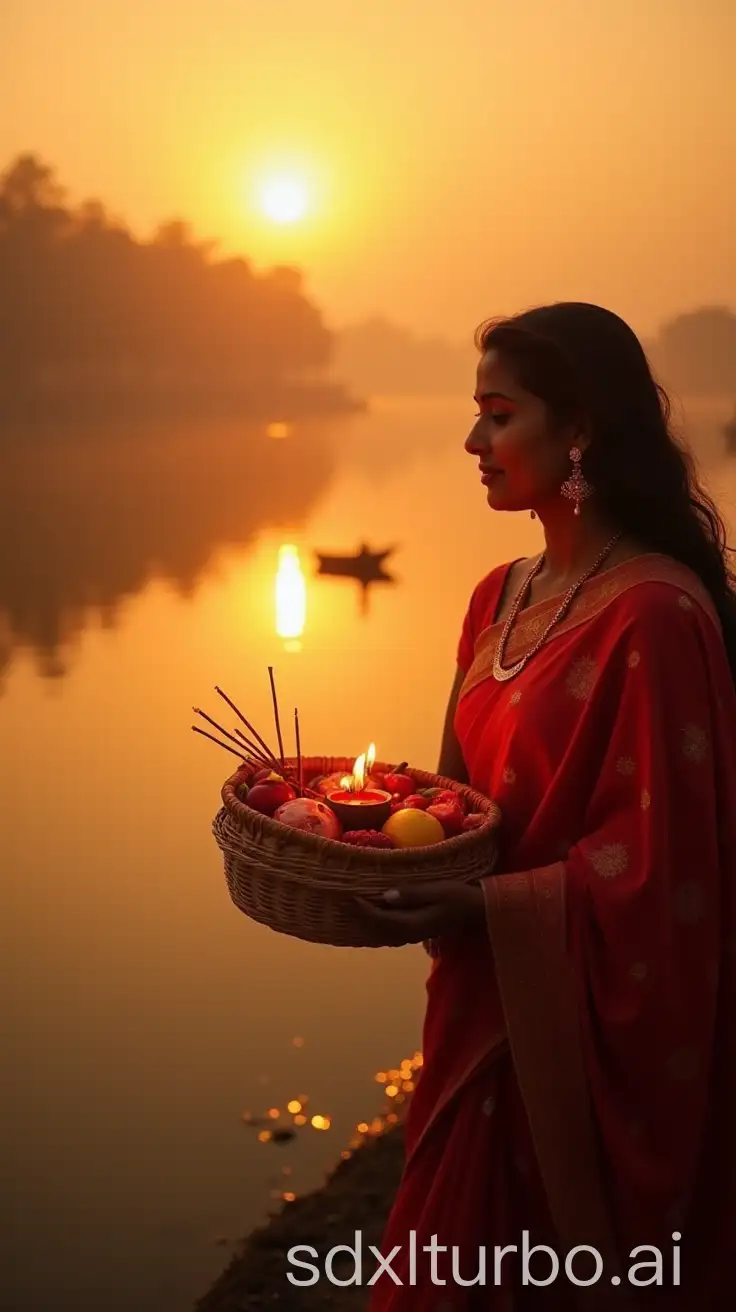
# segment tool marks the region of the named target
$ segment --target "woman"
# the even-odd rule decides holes
[[[736,1105],[734,954],[736,947],[736,609],[721,522],[669,430],[667,405],[634,334],[618,317],[593,305],[558,303],[481,329],[476,423],[467,441],[493,510],[530,511],[543,523],[546,545],[540,557],[496,568],[476,587],[464,622],[439,769],[498,799],[504,820],[501,864],[479,887],[429,886],[379,907],[364,904],[365,914],[435,941],[424,1036],[424,1068],[407,1119],[405,1172],[381,1250],[391,1261],[372,1286],[370,1312],[645,1306],[706,1311],[733,1305],[736,1278],[729,1269],[735,1233]]]

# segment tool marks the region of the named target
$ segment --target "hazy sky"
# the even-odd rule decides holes
[[[361,5],[330,0],[5,0],[0,15],[0,167],[21,150],[33,149],[55,165],[74,198],[97,195],[142,234],[174,214],[190,218],[198,231],[257,262],[298,262],[307,269],[310,287],[335,325],[380,309],[418,331],[466,338],[480,318],[538,301],[568,297],[598,300],[616,309],[647,334],[666,314],[706,302],[736,304],[736,183],[735,0],[380,0]],[[309,221],[288,230],[267,225],[252,206],[255,179],[285,166],[308,174],[317,205]]]

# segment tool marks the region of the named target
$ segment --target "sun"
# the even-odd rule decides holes
[[[307,186],[303,180],[294,175],[279,175],[267,179],[261,188],[260,203],[262,211],[271,221],[281,224],[289,224],[298,222],[306,216],[309,208],[309,195]]]

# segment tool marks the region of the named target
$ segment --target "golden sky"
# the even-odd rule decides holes
[[[29,148],[53,162],[75,198],[95,194],[142,233],[175,214],[190,218],[199,232],[262,263],[295,262],[306,268],[310,287],[334,325],[380,311],[422,333],[468,339],[478,319],[547,299],[582,298],[608,303],[648,334],[665,315],[708,302],[736,304],[736,177],[734,68],[736,4],[731,0],[377,0],[361,6],[331,0],[5,0],[0,17],[0,164]],[[287,167],[305,172],[315,193],[315,209],[308,222],[289,228],[268,226],[251,206],[255,177]]]

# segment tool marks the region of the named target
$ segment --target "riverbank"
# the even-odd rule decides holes
[[[287,1271],[306,1279],[310,1272],[289,1266],[288,1252],[301,1244],[316,1250],[314,1263],[321,1266],[329,1249],[342,1244],[353,1245],[356,1230],[362,1233],[364,1253],[370,1245],[378,1246],[400,1178],[403,1161],[403,1128],[399,1124],[367,1139],[346,1158],[341,1159],[322,1187],[285,1205],[267,1223],[253,1232],[206,1295],[195,1306],[194,1312],[258,1312],[273,1308],[283,1312],[364,1312],[368,1291],[365,1285],[338,1287],[323,1278],[310,1287],[291,1285],[287,1279]],[[347,1255],[343,1269],[335,1260],[334,1276],[348,1280],[354,1271],[354,1263]]]

